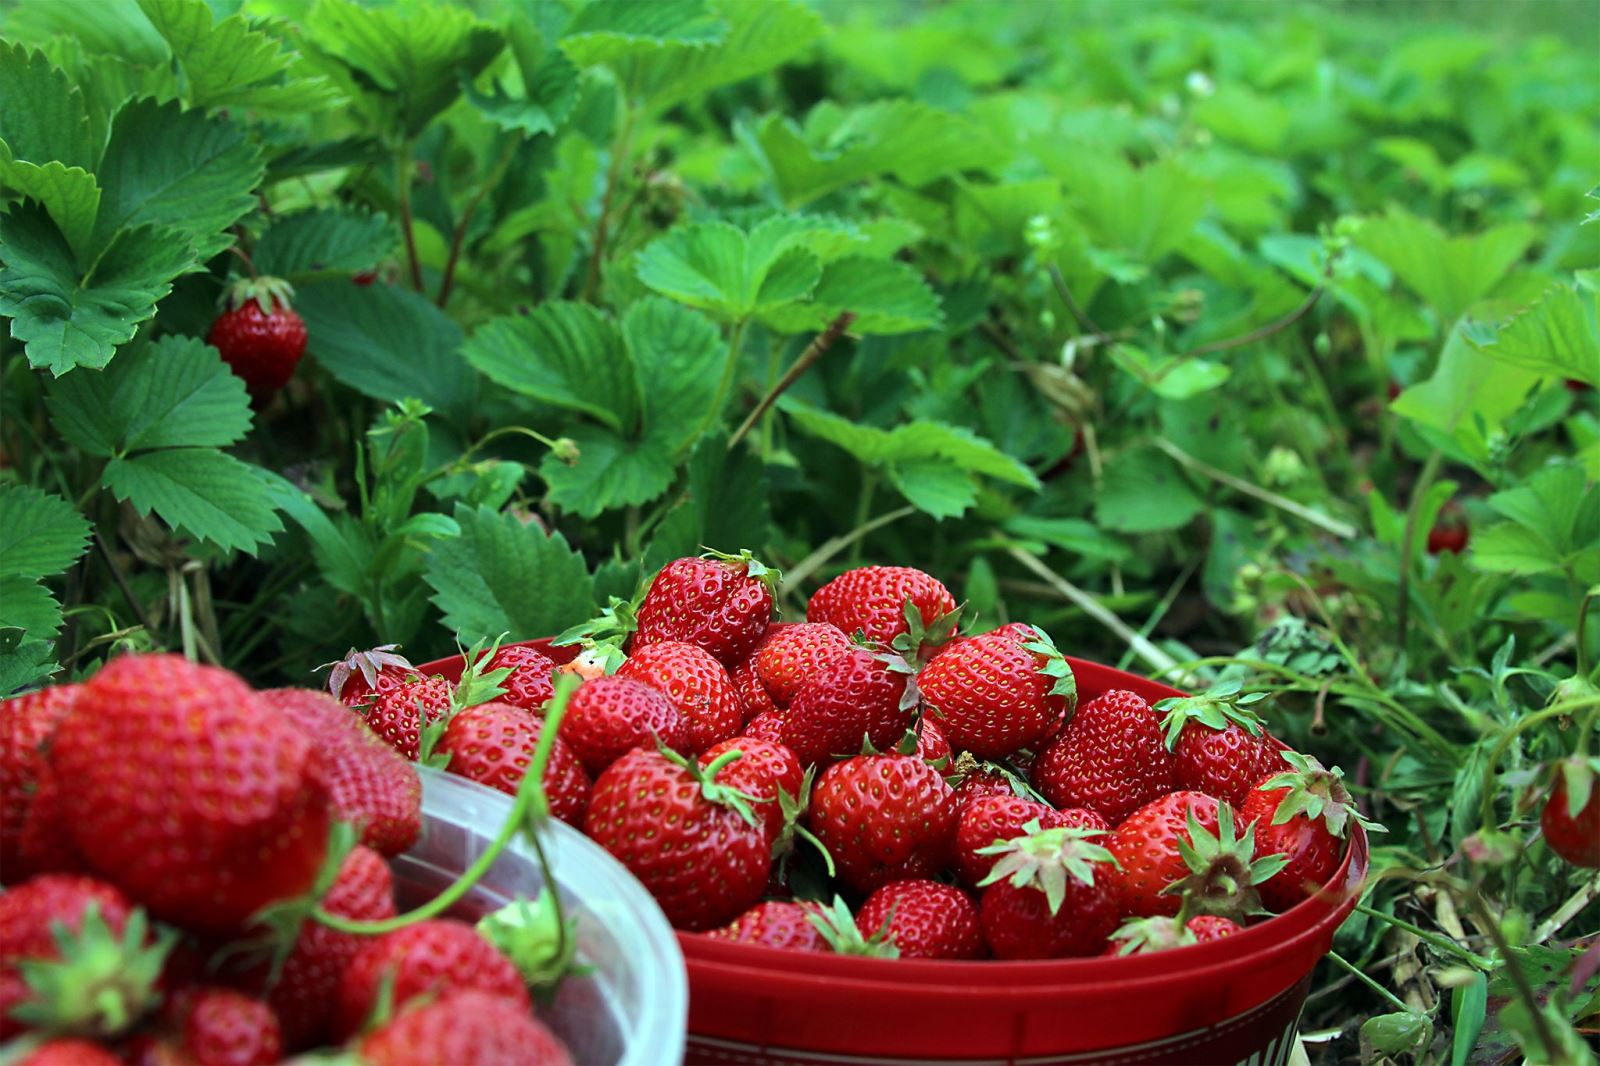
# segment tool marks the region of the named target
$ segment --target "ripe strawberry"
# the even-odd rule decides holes
[[[1016,796],[1026,791],[1031,799],[1038,796],[1007,767],[995,763],[979,762],[969,754],[963,754],[957,758],[953,766],[947,771],[947,779],[953,783],[958,809],[963,810],[975,800],[983,796]]]
[[[1032,824],[1025,835],[984,850],[996,863],[986,878],[979,911],[983,934],[995,956],[1002,959],[1059,958],[1098,954],[1117,925],[1120,876],[1111,852],[1092,840],[1097,831],[1075,828],[1044,829]]]
[[[841,630],[829,623],[802,623],[777,623],[769,628],[752,655],[755,671],[770,702],[777,707],[787,707],[805,686],[823,670],[853,650],[849,637]]]
[[[64,685],[46,688],[0,702],[0,870],[5,870],[7,881],[15,881],[23,869],[20,843],[23,827],[44,759],[40,749],[78,695],[79,685]]]
[[[909,676],[867,649],[856,648],[832,662],[803,687],[781,714],[779,736],[808,767],[863,750],[863,738],[880,751],[895,746],[913,722],[915,689],[908,686]]]
[[[359,1045],[360,1061],[369,1066],[433,1066],[440,1063],[470,1063],[474,1066],[571,1066],[572,1061],[563,1043],[529,1012],[527,1005],[477,990],[449,989],[433,999],[405,1011],[366,1036]]]
[[[1113,689],[1082,705],[1059,735],[1040,753],[1031,770],[1031,782],[1045,798],[1058,807],[1086,807],[1099,813],[1113,826],[1122,821],[1128,814],[1175,788],[1175,760],[1163,744],[1158,715],[1137,693]]]
[[[345,971],[368,938],[336,930],[314,921],[305,921],[276,981],[266,997],[279,1019],[285,1046],[291,1050],[310,1048],[326,1042],[333,1003]],[[396,915],[392,873],[380,854],[368,847],[356,846],[345,859],[321,906],[327,913],[350,920],[377,921]]]
[[[778,709],[774,709],[753,716],[746,724],[740,735],[763,740],[777,744],[783,744],[783,722],[786,712]]]
[[[1239,694],[1239,682],[1226,682],[1199,696],[1165,699],[1156,704],[1154,710],[1164,713],[1165,746],[1174,753],[1176,782],[1179,789],[1206,793],[1237,807],[1251,788],[1266,774],[1288,768],[1279,753],[1283,746],[1265,733],[1259,718],[1248,706],[1266,697],[1264,693]]]
[[[753,652],[729,670],[730,678],[744,708],[746,723],[761,714],[778,710],[756,671],[756,656]]]
[[[374,690],[379,686],[380,676],[396,684],[417,673],[409,660],[398,653],[399,644],[385,644],[366,651],[351,648],[344,659],[325,664],[317,669],[329,669],[328,687],[331,695],[347,706],[362,709],[372,702]]]
[[[916,745],[914,754],[940,769],[948,768],[953,762],[953,752],[949,741],[937,725],[925,718],[916,726]]]
[[[1169,885],[1183,878],[1190,871],[1178,847],[1179,838],[1185,834],[1190,813],[1206,829],[1216,831],[1218,824],[1218,801],[1210,796],[1195,792],[1179,791],[1161,797],[1145,805],[1127,817],[1107,840],[1107,846],[1122,867],[1122,909],[1125,914],[1140,916],[1177,915],[1181,901],[1176,895],[1162,894]]]
[[[1572,865],[1600,869],[1600,780],[1600,760],[1573,757],[1558,764],[1553,786],[1541,812],[1541,827],[1547,843],[1552,851]]]
[[[848,571],[832,579],[813,594],[807,606],[807,621],[830,623],[848,635],[861,632],[867,639],[885,644],[908,632],[905,603],[909,599],[927,627],[956,609],[955,600],[944,585],[930,575],[910,567],[869,566]]]
[[[625,755],[599,776],[584,826],[585,832],[626,866],[650,890],[675,928],[702,930],[724,924],[757,901],[767,881],[772,859],[765,821],[751,810],[748,800],[719,778],[732,755],[727,752],[704,768],[658,752],[637,749]]]
[[[1469,528],[1465,523],[1449,524],[1440,523],[1430,528],[1426,540],[1426,550],[1431,556],[1446,553],[1461,554],[1465,549],[1469,539]]]
[[[598,774],[627,751],[640,747],[654,748],[658,743],[678,751],[686,745],[687,725],[679,708],[667,696],[647,684],[626,678],[611,676],[584,681],[570,698],[560,729],[560,739],[579,757],[588,773]]]
[[[858,756],[831,766],[819,777],[809,806],[812,830],[831,854],[841,879],[859,891],[870,892],[888,881],[929,877],[947,865],[953,852],[957,815],[953,791],[936,770],[914,755],[890,754]]]
[[[857,927],[863,936],[881,934],[898,949],[899,957],[958,960],[979,958],[985,953],[977,907],[966,893],[951,886],[928,880],[901,880],[882,885],[870,895],[855,916]]]
[[[805,772],[794,753],[782,745],[741,735],[721,742],[700,755],[698,760],[700,767],[707,767],[728,751],[738,750],[742,757],[725,765],[720,776],[720,782],[758,800],[756,808],[765,822],[770,839],[776,840],[783,827],[785,812],[780,796],[785,794],[792,799],[799,797],[807,786]]]
[[[51,767],[64,783],[59,806],[77,848],[94,867],[115,876],[116,883],[155,914],[201,932],[234,933],[262,906],[308,892],[326,851],[330,817],[319,752],[302,732],[272,713],[238,677],[224,670],[194,665],[175,655],[132,655],[113,660],[89,681],[57,729],[50,752]]]
[[[1057,811],[1044,804],[1008,793],[1001,795],[987,795],[974,798],[960,811],[955,840],[955,867],[961,882],[973,888],[986,877],[994,865],[994,859],[979,850],[1024,835],[1024,827],[1034,820],[1046,829],[1068,826],[1105,831],[1110,828],[1099,815],[1086,809]]]
[[[216,987],[195,987],[180,991],[163,1011],[164,1021],[180,1034],[179,1053],[181,1060],[204,1066],[249,1066],[280,1061],[284,1044],[277,1019],[268,1004],[231,989]]]
[[[333,817],[359,827],[361,843],[386,855],[397,855],[413,845],[421,830],[421,786],[414,767],[374,734],[359,715],[326,694],[306,689],[284,688],[258,693],[262,703],[304,733],[323,753],[324,773]]]
[[[242,379],[257,402],[268,398],[288,382],[306,349],[307,337],[304,320],[290,305],[292,290],[288,283],[276,278],[260,278],[236,283],[228,292],[224,309],[213,322],[207,336],[207,342],[217,349],[234,374]]]
[[[644,646],[628,658],[615,675],[645,683],[666,694],[687,718],[687,753],[697,754],[714,744],[739,732],[745,721],[744,709],[725,666],[705,650],[687,643],[669,641]]]
[[[684,557],[669,563],[657,573],[637,610],[637,627],[630,646],[632,651],[663,642],[683,642],[703,649],[730,668],[749,654],[766,630],[773,610],[773,596],[780,574],[764,566],[746,551],[734,557],[715,553],[702,557]]]
[[[35,789],[28,805],[17,844],[19,856],[17,872],[24,875],[51,873],[91,873],[90,866],[72,841],[71,832],[62,808],[62,790],[54,768],[47,761],[39,766]],[[5,868],[7,881],[13,879],[9,864]]]
[[[494,699],[531,712],[539,712],[553,695],[554,686],[553,679],[557,664],[542,651],[527,645],[513,645],[499,648],[481,668],[486,671],[506,669],[511,672],[497,683],[505,691]]]
[[[728,925],[707,933],[710,937],[780,949],[825,952],[830,950],[828,942],[808,918],[817,909],[813,904],[784,901],[766,901],[758,904],[742,913]]]
[[[72,1037],[58,1037],[47,1041],[22,1054],[13,1066],[121,1066],[122,1061],[106,1047],[88,1040]]]
[[[534,756],[544,724],[543,720],[507,703],[488,702],[461,711],[448,721],[436,751],[450,771],[514,797]],[[557,735],[542,780],[551,814],[572,825],[581,827],[592,784],[579,759]]]
[[[1116,931],[1103,954],[1109,957],[1157,952],[1219,939],[1241,931],[1243,927],[1230,919],[1212,915],[1201,915],[1186,920],[1162,916],[1131,919]]]
[[[358,1032],[374,1011],[386,981],[391,1003],[400,1011],[415,997],[444,995],[453,990],[476,990],[515,1004],[526,1016],[531,1010],[531,1000],[518,969],[471,925],[451,919],[425,920],[366,940],[345,969],[335,998],[332,1020],[332,1035],[342,1040]]]
[[[111,1036],[133,1022],[154,1002],[156,982],[171,944],[170,935],[149,943],[147,921],[122,891],[105,881],[73,875],[42,875],[0,894],[0,1039],[7,1039],[28,1028]]]
[[[917,677],[922,694],[952,745],[982,758],[998,758],[1038,742],[1076,702],[1076,688],[1071,669],[1043,631],[1037,630],[1027,643],[1018,640],[1008,631],[997,631],[959,641],[939,652]]]
[[[1285,869],[1257,886],[1264,903],[1272,911],[1283,911],[1322,888],[1336,871],[1353,821],[1373,829],[1379,828],[1359,814],[1337,768],[1328,770],[1308,757],[1288,750],[1282,754],[1292,768],[1287,772],[1269,775],[1247,794],[1239,810],[1239,824],[1255,828],[1255,856],[1282,855],[1289,861]]]
[[[423,725],[447,720],[452,712],[456,686],[441,675],[420,676],[409,673],[405,679],[395,680],[385,675],[379,675],[366,714],[366,722],[376,734],[408,760],[415,761],[419,758]]]

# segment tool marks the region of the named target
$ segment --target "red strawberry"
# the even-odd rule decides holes
[[[208,343],[215,347],[233,372],[244,381],[252,396],[258,401],[268,398],[288,382],[306,348],[307,336],[304,320],[290,306],[292,291],[288,283],[276,278],[260,278],[235,284],[229,291],[225,310],[212,322],[207,338]]]
[[[967,894],[951,886],[928,880],[900,880],[883,885],[871,894],[856,914],[856,923],[861,935],[869,937],[880,933],[898,949],[899,957],[960,960],[980,958],[985,950],[979,923],[978,909]]]
[[[40,749],[78,695],[79,685],[50,686],[0,703],[0,870],[5,870],[8,882],[17,880],[17,872],[23,870],[20,842],[23,827],[44,759]]]
[[[309,1048],[326,1042],[333,1003],[346,969],[368,938],[335,930],[314,921],[305,921],[267,1000],[278,1016],[286,1048],[293,1050]],[[345,859],[321,906],[327,913],[350,920],[377,921],[396,915],[392,874],[380,854],[366,847],[357,846]]]
[[[590,774],[598,774],[623,754],[637,747],[654,747],[659,743],[678,751],[686,746],[688,728],[681,711],[667,696],[649,685],[627,678],[611,676],[584,681],[571,696],[560,729],[560,738],[578,757]]]
[[[374,1011],[385,982],[389,982],[391,1002],[400,1011],[415,997],[444,995],[454,990],[475,990],[512,1003],[526,1015],[531,1011],[531,1001],[522,977],[514,965],[469,924],[451,919],[425,920],[367,940],[345,968],[333,1007],[332,1030],[335,1037],[342,1040],[358,1032]]]
[[[558,664],[538,649],[524,645],[512,645],[499,648],[481,668],[485,671],[506,669],[511,672],[498,683],[505,691],[494,699],[533,712],[539,712],[553,695],[554,686],[553,679]]]
[[[829,623],[779,623],[770,627],[752,655],[755,671],[771,704],[785,708],[816,675],[851,651],[852,643],[844,632]]]
[[[527,768],[531,765],[544,724],[543,720],[507,703],[489,702],[462,710],[449,720],[436,749],[447,770],[515,797]],[[579,759],[558,735],[554,741],[542,781],[552,815],[575,826],[582,826],[592,784]]]
[[[703,649],[729,667],[748,656],[767,628],[773,609],[773,593],[780,576],[745,552],[735,556],[717,554],[677,559],[659,570],[637,610],[637,627],[630,646],[634,653],[646,646],[666,642],[683,642]]]
[[[345,659],[326,664],[317,669],[330,669],[328,684],[330,694],[348,707],[363,708],[371,702],[382,677],[393,683],[400,683],[417,672],[407,658],[398,653],[399,644],[385,644],[366,651],[350,648]]]
[[[163,1012],[164,1018],[180,1035],[180,1058],[200,1066],[253,1066],[260,1063],[273,1063],[281,1060],[283,1045],[278,1021],[268,1004],[231,989],[215,987],[197,987],[180,991]]]
[[[599,776],[584,826],[585,832],[625,865],[650,890],[675,928],[702,930],[724,924],[757,901],[767,882],[771,861],[766,824],[739,793],[718,778],[732,753],[727,753],[703,769],[655,751],[636,749],[621,758]]]
[[[661,642],[642,647],[628,658],[615,675],[645,683],[666,694],[687,718],[687,753],[699,753],[714,744],[739,732],[745,720],[744,709],[727,671],[719,661],[701,648],[683,642]]]
[[[1134,810],[1175,789],[1175,760],[1163,744],[1158,715],[1137,693],[1113,689],[1079,707],[1062,732],[1039,755],[1030,771],[1033,785],[1050,802],[1059,807],[1085,807],[1096,811],[1114,826]]]
[[[720,776],[721,782],[759,801],[757,808],[765,823],[770,837],[775,840],[783,828],[785,813],[780,797],[783,793],[792,799],[800,797],[806,788],[805,772],[794,753],[782,745],[741,735],[721,742],[699,755],[699,765],[707,768],[727,751],[738,750],[742,757],[725,765]]]
[[[366,714],[366,722],[376,734],[408,760],[418,760],[423,725],[448,719],[452,711],[456,686],[441,675],[422,677],[413,674],[402,680],[395,680],[385,675],[379,675]]]
[[[1103,954],[1110,957],[1157,952],[1214,940],[1242,931],[1242,926],[1229,919],[1212,915],[1200,915],[1183,922],[1176,918],[1162,916],[1132,919],[1117,930]]]
[[[886,644],[908,631],[905,606],[908,598],[927,626],[954,611],[957,603],[946,587],[932,576],[911,567],[870,566],[847,571],[828,582],[813,594],[807,606],[807,621],[830,623],[850,636],[860,631],[867,639]]]
[[[1440,524],[1429,529],[1426,540],[1426,551],[1431,555],[1446,553],[1460,554],[1465,550],[1469,537],[1469,528],[1464,523],[1452,525]]]
[[[1195,792],[1180,791],[1158,798],[1127,817],[1107,840],[1107,845],[1123,870],[1123,913],[1138,916],[1177,915],[1180,905],[1179,896],[1162,893],[1166,888],[1190,872],[1178,848],[1179,837],[1186,834],[1186,823],[1190,813],[1206,829],[1216,831],[1218,824],[1218,802],[1210,796]]]
[[[1357,811],[1337,768],[1328,770],[1304,755],[1289,750],[1282,754],[1292,768],[1286,773],[1269,775],[1248,793],[1239,810],[1239,824],[1255,828],[1255,856],[1282,855],[1289,861],[1285,869],[1257,886],[1264,903],[1272,911],[1283,911],[1320,889],[1336,872],[1353,821],[1377,829]],[[1600,854],[1600,841],[1594,845]]]
[[[889,749],[898,743],[913,721],[915,689],[908,692],[909,676],[867,649],[856,648],[826,666],[799,692],[781,715],[779,735],[807,767],[861,751],[864,737],[877,750]]]
[[[953,791],[936,770],[914,755],[890,754],[858,756],[831,766],[818,778],[809,807],[812,830],[831,853],[842,881],[866,893],[890,881],[931,876],[945,866],[952,856],[957,815]]]
[[[360,827],[360,842],[386,855],[400,854],[415,842],[421,829],[421,787],[414,767],[374,734],[358,714],[324,693],[303,689],[285,688],[258,693],[262,702],[306,734],[324,754],[323,765],[333,817]]]
[[[1010,632],[998,630],[948,645],[917,676],[922,695],[952,745],[982,758],[998,758],[1040,741],[1076,702],[1076,688],[1071,669],[1043,631],[1037,630],[1027,643],[1017,640]]]
[[[948,772],[954,784],[955,796],[959,810],[963,810],[975,800],[983,796],[1019,796],[1019,785],[1027,791],[1027,786],[1015,778],[1008,768],[991,763],[980,763],[969,755],[959,756],[952,769]]]
[[[961,809],[955,839],[955,868],[963,884],[973,888],[986,877],[994,865],[992,856],[979,853],[981,849],[1024,835],[1024,827],[1035,820],[1045,829],[1067,826],[1105,831],[1110,828],[1099,815],[1086,809],[1056,811],[1044,804],[1009,793],[1001,795],[988,795],[975,798]]]
[[[758,904],[742,913],[727,926],[712,931],[706,935],[716,938],[780,949],[825,952],[830,950],[828,942],[808,917],[816,911],[815,905],[785,901],[766,901]]]
[[[785,712],[777,709],[754,715],[746,724],[741,735],[763,740],[777,744],[783,744],[783,723]]]
[[[62,808],[62,790],[56,773],[49,762],[39,766],[36,787],[27,809],[18,842],[19,862],[17,872],[28,875],[51,873],[90,873],[90,866],[73,843],[69,826]],[[11,866],[6,866],[6,877],[11,880]]]
[[[121,1066],[122,1060],[102,1045],[78,1038],[53,1038],[22,1054],[13,1066]]]
[[[952,747],[942,731],[930,720],[924,719],[917,726],[915,755],[943,770],[953,763]]]
[[[1164,713],[1165,744],[1174,753],[1177,788],[1184,790],[1203,792],[1237,807],[1251,788],[1266,774],[1288,768],[1279,754],[1280,746],[1265,734],[1258,716],[1248,706],[1266,697],[1263,692],[1239,696],[1239,682],[1226,682],[1199,696],[1165,699],[1156,704],[1154,710]]]
[[[470,1063],[474,1066],[571,1066],[572,1061],[562,1042],[531,1014],[526,1004],[480,991],[451,989],[443,991],[438,997],[407,1010],[366,1036],[359,1045],[360,1060],[367,1066],[434,1066],[441,1063]]]
[[[985,850],[996,862],[986,879],[979,910],[983,933],[994,955],[1002,959],[1059,958],[1098,954],[1117,925],[1120,876],[1110,851],[1093,841],[1096,831],[1076,828],[1043,829],[1033,825],[1025,835]]]
[[[330,819],[320,757],[310,738],[271,712],[240,679],[225,670],[195,665],[175,655],[132,655],[113,660],[89,681],[57,729],[50,752],[51,766],[62,782],[61,812],[79,851],[95,868],[114,874],[119,885],[154,914],[200,931],[224,934],[239,930],[263,905],[305,894],[312,886],[326,850]]]
[[[1553,785],[1541,813],[1540,822],[1545,839],[1552,851],[1572,865],[1591,868],[1600,867],[1600,782],[1595,778],[1600,772],[1600,760],[1575,758],[1559,763]]]
[[[746,724],[757,715],[778,710],[756,671],[756,654],[752,653],[729,670],[730,678],[744,708]]]
[[[112,1036],[137,1019],[154,1000],[163,962],[172,942],[169,936],[147,944],[147,921],[122,891],[103,881],[72,875],[42,875],[0,894],[0,1039],[8,1039],[26,1028],[70,1030],[93,1035]],[[24,978],[19,964],[27,961],[51,965]],[[68,938],[64,949],[57,930]]]

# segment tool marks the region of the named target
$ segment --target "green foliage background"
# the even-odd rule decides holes
[[[907,563],[935,572],[983,619],[1044,624],[1068,652],[1197,683],[1226,678],[1275,690],[1274,729],[1349,774],[1390,834],[1375,852],[1378,887],[1345,929],[1303,1021],[1311,1057],[1486,1060],[1521,1046],[1535,1061],[1587,1056],[1597,988],[1563,976],[1600,922],[1597,882],[1561,864],[1538,839],[1537,805],[1555,759],[1594,746],[1596,628],[1581,621],[1600,580],[1600,325],[1597,320],[1599,105],[1593,4],[806,3],[801,0],[625,0],[359,4],[344,0],[5,0],[0,9],[0,518],[0,693],[86,672],[121,647],[173,647],[267,683],[298,681],[348,647],[396,641],[422,660],[484,635],[539,636],[566,627],[698,545],[753,549],[786,570],[789,614],[822,579],[861,561]],[[293,282],[310,352],[291,388],[259,411],[203,338],[224,283],[249,268]],[[1429,552],[1430,529],[1469,527],[1463,554]],[[850,329],[820,355],[807,345],[845,311]]]

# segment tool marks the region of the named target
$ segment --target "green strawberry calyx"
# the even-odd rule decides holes
[[[405,657],[397,652],[401,645],[392,643],[378,646],[365,651],[351,648],[344,659],[318,666],[316,671],[329,669],[328,687],[334,697],[339,699],[345,685],[354,674],[359,673],[369,688],[375,688],[380,671],[390,667],[403,671],[414,671],[416,667]]]
[[[899,958],[899,948],[889,939],[888,935],[893,916],[893,907],[882,925],[869,936],[862,935],[845,901],[835,894],[831,904],[812,903],[803,905],[807,911],[807,919],[830,946],[836,954],[860,957]]]
[[[725,553],[702,545],[702,558],[714,559],[733,564],[743,564],[746,576],[760,581],[768,587],[769,591],[776,595],[782,579],[782,570],[768,566],[761,561],[748,549],[742,549],[736,554]]]
[[[643,584],[632,600],[625,600],[615,596],[610,597],[608,605],[592,618],[568,628],[556,636],[551,643],[557,647],[579,645],[587,652],[596,652],[602,657],[606,673],[613,675],[626,659],[623,647],[629,638],[638,628],[637,611],[649,586]]]
[[[958,636],[960,620],[966,604],[958,605],[954,610],[939,616],[929,623],[925,623],[921,611],[909,595],[901,606],[907,629],[892,639],[890,646],[908,661],[924,664],[932,659]]]
[[[583,972],[586,968],[577,963],[576,920],[564,915],[554,892],[546,888],[534,900],[517,899],[486,915],[476,923],[477,931],[512,962],[537,996],[548,997],[564,977]]]
[[[254,300],[264,314],[271,315],[277,306],[288,311],[291,307],[293,289],[289,282],[280,278],[268,276],[238,279],[225,289],[222,303],[228,311],[236,310]]]
[[[805,826],[802,821],[809,811],[810,799],[817,768],[813,766],[805,770],[798,795],[779,788],[777,800],[784,821],[773,842],[771,853],[780,873],[785,872],[799,840],[805,841],[820,853],[829,877],[836,877],[836,867],[827,846]]]
[[[418,763],[435,768],[445,768],[449,756],[437,753],[437,747],[450,723],[464,710],[495,700],[507,691],[501,683],[511,675],[513,669],[506,667],[488,668],[508,634],[504,633],[490,641],[479,641],[469,650],[458,648],[466,665],[459,680],[452,690],[448,711],[430,722],[419,698],[416,705],[419,721]]]
[[[58,959],[20,959],[15,966],[32,994],[10,1010],[11,1017],[30,1028],[91,1037],[112,1037],[132,1027],[158,1000],[157,985],[166,959],[178,939],[176,932],[158,925],[153,930],[143,908],[132,911],[119,937],[110,930],[94,900],[84,910],[79,929],[75,933],[59,921],[51,922],[51,933],[58,951]]]
[[[1286,855],[1274,854],[1256,858],[1255,823],[1249,825],[1242,836],[1236,834],[1234,813],[1230,804],[1220,803],[1218,807],[1218,830],[1214,835],[1197,820],[1192,806],[1186,811],[1186,831],[1177,835],[1177,849],[1191,873],[1165,887],[1161,893],[1179,895],[1182,899],[1179,917],[1183,920],[1206,914],[1229,918],[1241,924],[1250,916],[1270,913],[1263,906],[1256,886],[1280,872],[1289,863]]]
[[[1263,735],[1262,719],[1248,707],[1267,698],[1267,692],[1242,693],[1239,681],[1227,681],[1214,686],[1201,695],[1167,698],[1154,704],[1153,709],[1166,713],[1162,723],[1167,749],[1174,750],[1186,724],[1191,722],[1216,731],[1226,730],[1230,725],[1238,725],[1254,736]]]
[[[1276,775],[1256,786],[1259,791],[1283,791],[1271,820],[1272,825],[1283,825],[1298,815],[1312,821],[1322,821],[1329,833],[1338,840],[1346,839],[1352,821],[1373,832],[1386,832],[1385,828],[1361,814],[1343,783],[1343,772],[1337,767],[1326,769],[1316,760],[1299,752],[1284,750],[1279,754],[1293,769]]]
[[[702,797],[710,803],[732,809],[753,827],[762,823],[751,804],[772,802],[770,800],[748,794],[732,786],[719,783],[716,778],[725,767],[743,758],[743,752],[736,748],[721,753],[710,763],[702,767],[696,762],[664,746],[658,746],[658,751],[665,759],[684,770],[699,784]]]
[[[1117,946],[1117,956],[1124,956],[1169,950],[1198,943],[1198,939],[1183,919],[1166,916],[1154,916],[1129,919],[1111,935],[1111,942]]]
[[[1064,827],[1042,829],[1038,819],[1025,823],[1023,835],[978,849],[976,854],[999,856],[989,874],[980,883],[980,887],[1006,880],[1017,888],[1034,887],[1045,893],[1051,915],[1058,913],[1063,902],[1069,877],[1087,885],[1093,885],[1097,863],[1108,863],[1120,869],[1120,865],[1108,849],[1091,841],[1093,837],[1106,834],[1104,830]]]
[[[1078,693],[1075,675],[1071,667],[1048,634],[1039,626],[1031,626],[1037,639],[1023,643],[1025,649],[1044,657],[1036,672],[1054,682],[1046,695],[1063,697],[1066,703],[1066,716],[1070,719],[1077,707]]]
[[[956,788],[967,778],[977,773],[989,773],[1002,777],[1010,787],[1013,794],[1049,806],[1048,801],[1032,787],[1025,777],[1010,766],[1000,763],[979,760],[969,752],[963,751],[958,755],[945,780],[952,788]]]

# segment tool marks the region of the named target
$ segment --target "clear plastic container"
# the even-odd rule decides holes
[[[579,960],[589,972],[564,979],[552,1004],[540,1008],[540,1017],[565,1041],[574,1061],[590,1066],[674,1066],[683,1060],[687,1011],[687,981],[683,958],[669,923],[645,889],[603,849],[564,823],[550,822],[543,840],[567,913],[576,920]],[[416,846],[391,862],[401,906],[412,906],[440,892],[485,851],[512,809],[511,797],[453,775],[421,767],[423,828]],[[451,915],[472,921],[518,897],[535,898],[544,884],[532,847],[518,836]]]

